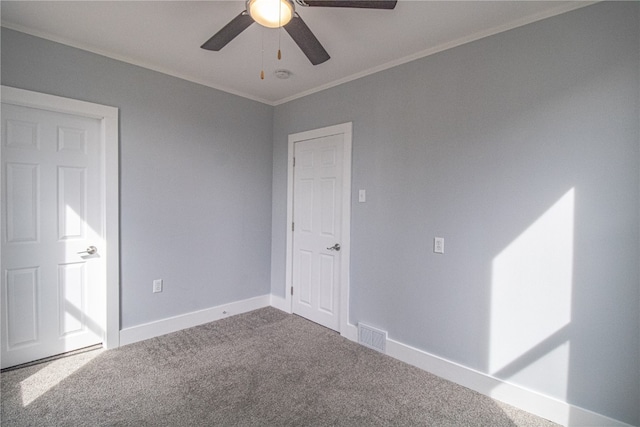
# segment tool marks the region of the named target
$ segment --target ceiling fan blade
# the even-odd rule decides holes
[[[245,11],[232,20],[201,46],[201,48],[214,51],[218,51],[228,44],[232,40],[253,23],[254,21],[248,13]]]
[[[289,23],[284,26],[285,29],[307,57],[313,65],[317,65],[327,61],[330,57],[322,45],[297,13],[296,13]]]
[[[316,7],[334,7],[357,8],[380,9],[394,9],[397,3],[397,0],[344,0],[296,0],[297,3],[303,6]]]

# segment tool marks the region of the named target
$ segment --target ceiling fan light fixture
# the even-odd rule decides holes
[[[294,6],[292,0],[247,0],[247,9],[251,17],[257,23],[268,28],[278,28],[287,24],[292,19],[294,12]]]

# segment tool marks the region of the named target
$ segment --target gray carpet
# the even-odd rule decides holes
[[[266,308],[109,351],[96,350],[41,364],[1,373],[2,426],[493,426],[555,426],[555,424],[501,403],[349,341],[333,332],[299,317],[271,308]]]

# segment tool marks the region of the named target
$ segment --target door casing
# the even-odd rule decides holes
[[[285,308],[287,312],[293,313],[292,305],[291,288],[293,284],[293,233],[292,229],[294,196],[294,170],[293,166],[294,150],[294,143],[300,141],[340,134],[344,135],[343,154],[342,219],[342,235],[341,248],[342,246],[340,281],[340,334],[352,340],[357,340],[357,329],[349,323],[350,237],[351,209],[351,173],[352,151],[352,122],[340,124],[288,135],[287,200],[286,268],[285,279],[286,283],[285,296]]]
[[[104,240],[107,247],[100,252],[106,259],[105,279],[106,286],[104,294],[105,311],[105,318],[101,320],[104,331],[103,345],[106,349],[119,347],[120,306],[119,279],[119,180],[118,143],[118,109],[113,107],[5,86],[0,86],[2,103],[3,103],[98,119],[101,125],[100,140],[101,148],[101,179],[103,187],[102,195]],[[0,185],[4,185],[4,177],[0,177]]]

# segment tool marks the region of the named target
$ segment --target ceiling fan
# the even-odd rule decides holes
[[[214,51],[219,51],[254,22],[269,28],[276,28],[283,27],[314,66],[329,60],[330,56],[309,28],[295,10],[295,5],[293,0],[246,0],[246,10],[237,16],[201,46],[201,48]],[[335,7],[381,9],[394,9],[398,0],[295,0],[296,5],[307,7]]]

